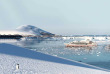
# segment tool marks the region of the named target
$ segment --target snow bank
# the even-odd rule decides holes
[[[81,63],[60,58],[48,55],[38,52],[33,51],[23,48],[8,44],[0,44],[0,73],[3,74],[17,74],[15,73],[20,74],[110,74],[110,73],[99,68],[98,68],[88,65]],[[19,64],[19,68],[21,69],[16,70],[16,64]]]

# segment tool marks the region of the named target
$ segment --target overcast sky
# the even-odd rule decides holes
[[[14,29],[22,25],[29,25],[27,24],[33,25],[40,28],[53,33],[58,34],[68,35],[81,34],[110,34],[110,0],[0,0],[0,30]]]

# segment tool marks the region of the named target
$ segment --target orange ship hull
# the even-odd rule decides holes
[[[65,44],[67,48],[68,47],[87,47],[98,46],[96,45],[91,45],[93,44],[85,45],[79,45],[69,44]]]

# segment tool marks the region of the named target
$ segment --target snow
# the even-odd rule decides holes
[[[33,34],[26,32],[22,32],[15,30],[1,30],[0,33],[0,35],[19,35],[17,34],[22,35],[33,35]]]
[[[53,34],[43,30],[34,26],[30,25],[24,25],[19,27],[15,30],[17,30],[22,32],[26,32],[36,35],[42,35],[42,33],[49,34],[49,35],[53,35]]]
[[[3,44],[5,43],[1,44],[0,45],[0,74],[110,74],[110,72],[106,70],[99,68],[89,65],[82,63],[81,63],[74,61],[68,60],[54,56],[49,55],[38,52],[37,52],[27,49],[12,45],[8,44]],[[18,63],[19,65],[19,69],[16,69],[17,65]]]

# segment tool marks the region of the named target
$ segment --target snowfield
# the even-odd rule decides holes
[[[8,44],[0,44],[0,74],[110,74],[110,72],[109,71],[98,68],[96,68],[96,67],[81,63],[74,61],[72,61],[61,58],[49,55],[38,52],[37,52],[27,49],[12,45]],[[16,65],[19,64],[19,69],[16,69]]]

